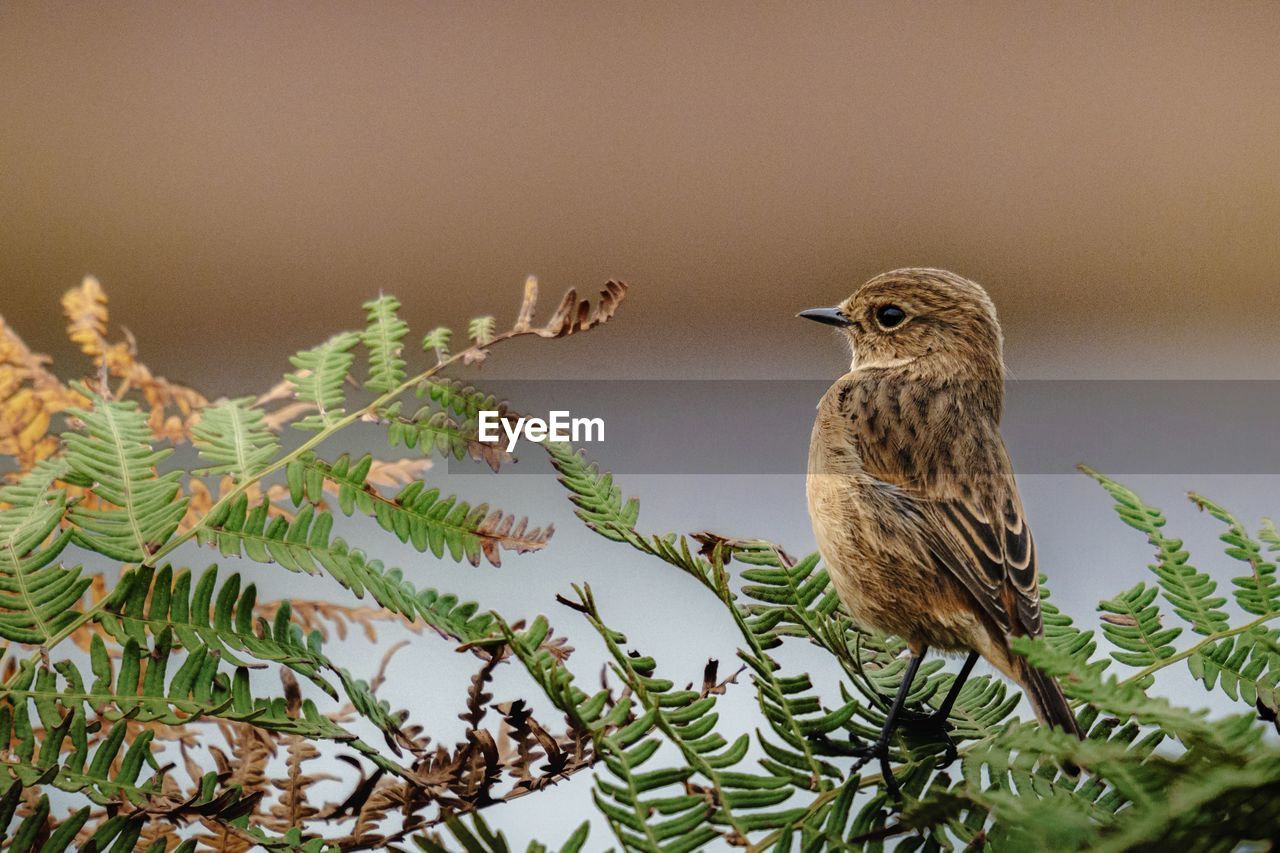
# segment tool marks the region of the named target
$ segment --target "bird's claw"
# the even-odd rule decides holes
[[[948,766],[958,758],[958,747],[950,735],[954,728],[947,716],[938,711],[927,714],[905,710],[899,716],[899,725],[915,734],[944,741],[946,746],[943,756],[935,765],[936,769],[942,769]]]
[[[899,726],[918,731],[925,731],[938,730],[947,731],[952,728],[948,716],[936,711],[925,713],[909,709],[903,709],[899,714],[897,719]]]

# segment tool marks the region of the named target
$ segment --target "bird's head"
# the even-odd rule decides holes
[[[938,269],[912,268],[887,272],[868,281],[836,307],[805,310],[797,316],[840,328],[852,348],[852,368],[891,367],[920,361],[920,368],[937,370],[949,375],[988,379],[1003,376],[1002,336],[994,305],[982,286],[953,273]]]

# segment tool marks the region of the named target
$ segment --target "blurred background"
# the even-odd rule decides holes
[[[1001,311],[1012,378],[1020,382],[1129,379],[1150,399],[1153,380],[1280,379],[1280,54],[1280,7],[1274,4],[600,3],[311,3],[304,5],[3,3],[0,15],[0,315],[70,375],[84,368],[64,334],[56,297],[92,272],[111,295],[112,322],[129,327],[153,370],[216,395],[264,391],[287,369],[288,354],[362,322],[361,302],[382,290],[399,296],[415,333],[489,312],[510,321],[526,274],[538,274],[548,299],[570,286],[590,291],[610,277],[630,281],[634,291],[612,327],[561,342],[523,342],[494,354],[480,375],[511,380],[772,379],[744,405],[705,406],[676,434],[657,422],[631,422],[654,457],[673,444],[742,445],[783,463],[696,473],[629,463],[623,489],[643,496],[646,529],[713,530],[778,539],[795,553],[812,549],[801,475],[814,399],[848,361],[833,336],[793,318],[798,309],[835,303],[871,275],[900,266],[944,266],[985,284]],[[607,614],[677,679],[697,680],[706,655],[733,658],[732,624],[682,580],[582,530],[550,477],[481,478],[438,472],[466,497],[504,493],[505,504],[561,528],[548,550],[487,571],[437,564],[412,552],[378,554],[424,585],[453,590],[517,617],[546,611],[578,647],[581,673],[592,674],[601,660],[582,623],[551,600],[573,580],[592,581]],[[1024,496],[1059,607],[1092,624],[1095,603],[1146,577],[1142,538],[1112,518],[1106,496],[1067,467],[1020,463]],[[1276,456],[1245,464],[1125,470],[1126,481],[1166,508],[1202,565],[1225,579],[1234,570],[1217,554],[1216,527],[1181,498],[1193,486],[1255,521],[1276,506]],[[1240,434],[1272,436],[1280,405],[1273,381],[1248,385],[1246,413],[1176,385],[1186,412],[1126,421],[1124,440],[1157,447],[1232,446]],[[392,665],[390,701],[449,728],[470,665],[424,637],[425,651]],[[510,835],[558,841],[590,804],[586,776],[493,815]],[[1074,461],[1094,461],[1118,440],[1104,416],[1071,438]],[[1027,437],[1053,393],[1036,392],[1015,411]],[[745,685],[734,696],[746,731],[754,704]],[[1184,701],[1202,705],[1207,696],[1188,679]]]

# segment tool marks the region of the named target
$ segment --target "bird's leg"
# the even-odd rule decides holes
[[[950,725],[948,721],[952,709],[967,679],[971,673],[979,657],[978,652],[970,652],[950,687],[940,706],[930,714],[920,715],[908,712],[902,715],[899,724],[915,731],[931,732],[941,736],[946,742],[947,748],[937,766],[941,768],[947,766],[955,760],[958,754],[956,745],[949,735]]]
[[[977,652],[970,652],[961,669],[953,681],[940,706],[930,714],[924,715],[909,712],[902,715],[901,721],[903,725],[924,728],[944,728],[960,692],[967,680],[980,656]]]
[[[931,716],[941,722],[946,722],[962,688],[973,669],[980,656],[978,652],[974,651],[969,653],[960,671],[953,681],[943,702]]]
[[[919,654],[913,654],[893,702],[889,710],[879,737],[873,745],[861,749],[862,760],[854,769],[858,769],[872,758],[877,758],[880,764],[883,778],[887,789],[896,798],[899,794],[899,787],[890,767],[888,746],[893,732],[897,725],[899,716],[903,708],[912,683],[923,659],[926,649],[922,647]]]

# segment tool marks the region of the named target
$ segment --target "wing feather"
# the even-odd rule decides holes
[[[951,387],[925,388],[919,383],[893,391],[877,376],[870,374],[846,387],[840,398],[857,440],[865,472],[902,490],[915,501],[924,527],[920,531],[938,565],[968,590],[994,624],[1006,633],[1038,636],[1043,632],[1035,544],[1025,519],[1006,450],[996,424],[966,416]],[[902,395],[913,396],[915,405],[902,405]]]

